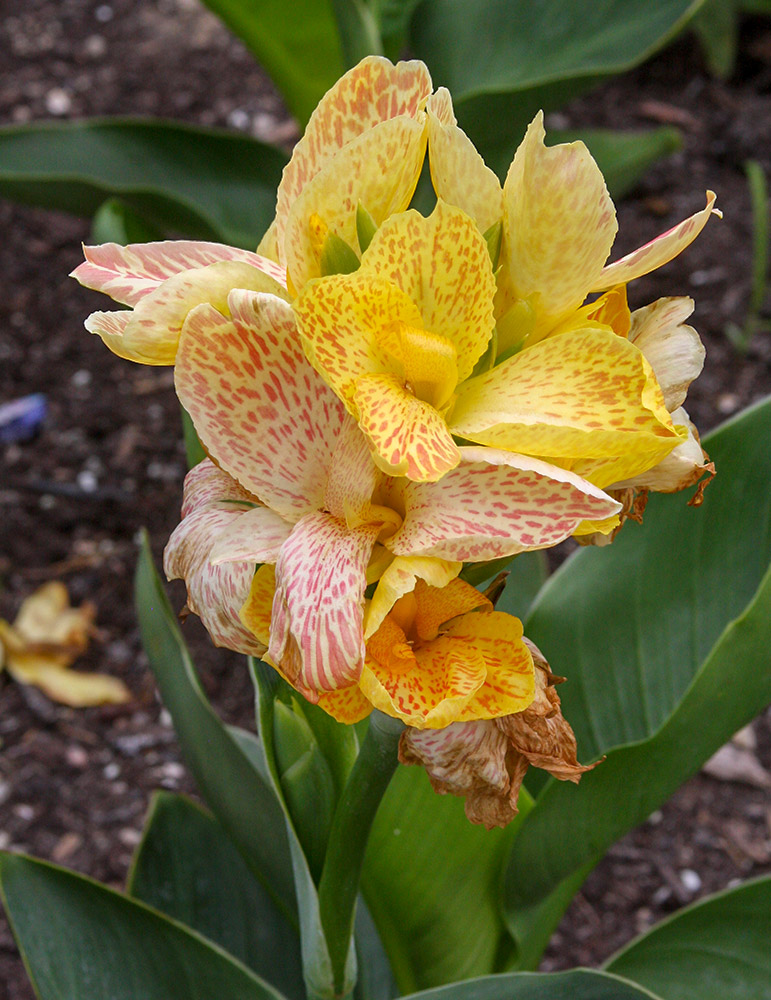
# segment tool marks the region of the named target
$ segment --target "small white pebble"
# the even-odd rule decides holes
[[[135,847],[141,840],[141,832],[133,828],[126,827],[128,828],[122,828],[118,833],[118,838],[126,847]]]
[[[227,119],[229,125],[234,128],[242,131],[248,129],[250,122],[250,115],[243,109],[238,108],[234,109],[228,114]]]
[[[702,885],[701,877],[694,870],[685,868],[680,871],[679,876],[684,888],[691,893],[696,893],[701,889]]]
[[[85,493],[92,493],[98,488],[98,482],[97,478],[93,472],[87,469],[85,469],[77,474],[77,484]]]
[[[102,23],[106,23],[112,20],[114,13],[113,8],[108,4],[101,4],[96,9],[94,13],[96,20]]]
[[[166,780],[177,781],[181,780],[185,774],[185,769],[179,762],[169,761],[162,765],[160,771],[162,778]]]
[[[90,384],[92,380],[92,373],[87,369],[81,369],[72,374],[71,381],[72,385],[79,388],[84,387]]]
[[[86,767],[89,759],[86,750],[81,746],[77,745],[67,746],[65,753],[65,758],[68,765],[81,769]]]
[[[87,55],[92,58],[99,58],[106,54],[107,48],[107,43],[103,36],[96,34],[88,36],[84,43],[84,50]]]
[[[650,814],[648,818],[648,822],[652,825],[657,825],[661,822],[663,818],[663,814],[661,810],[657,810]]]
[[[48,113],[52,115],[60,116],[68,114],[72,107],[72,99],[69,93],[61,88],[53,88],[46,94],[45,101],[45,106]]]
[[[116,779],[120,775],[121,771],[120,767],[116,762],[112,762],[103,767],[103,775],[107,780],[112,781]]]
[[[52,510],[57,504],[57,500],[52,494],[42,494],[38,501],[38,505],[41,510]]]
[[[10,835],[7,831],[0,830],[0,850],[7,850],[10,845],[11,840]]]
[[[172,716],[166,708],[162,708],[162,709],[159,715],[159,722],[162,726],[171,728],[173,724]]]
[[[739,405],[739,399],[737,395],[733,393],[723,393],[718,397],[717,404],[717,408],[721,414],[729,414],[735,411]]]
[[[26,803],[19,803],[12,809],[15,815],[24,822],[29,822],[34,818],[35,812],[34,808],[30,805]]]

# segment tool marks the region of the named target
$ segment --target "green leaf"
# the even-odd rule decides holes
[[[144,219],[118,198],[109,198],[97,209],[92,222],[91,240],[94,244],[113,242],[125,246],[131,243],[136,243],[156,241],[163,239],[163,233],[156,227]]]
[[[401,992],[409,992],[493,971],[504,933],[499,904],[501,863],[522,816],[531,802],[525,791],[520,798],[521,815],[506,829],[486,830],[467,821],[462,799],[434,794],[423,767],[399,766],[383,799],[371,831],[362,878],[362,892],[380,934]]]
[[[674,914],[639,937],[609,960],[606,969],[632,980],[670,1000],[771,1000],[771,876],[766,876],[700,901]]]
[[[411,995],[402,1000],[659,1000],[653,994],[638,986],[612,974],[586,969],[576,969],[568,972],[556,973],[516,973],[478,978]]]
[[[22,855],[0,855],[0,882],[4,904],[39,1000],[207,1000],[224,997],[240,1000],[280,1000],[281,995],[235,959],[190,930],[138,902],[82,876]]]
[[[524,621],[536,596],[548,577],[548,562],[544,551],[520,553],[509,566],[505,589],[496,605],[496,609],[513,615]]]
[[[737,52],[740,10],[743,5],[741,0],[707,0],[694,19],[692,26],[698,37],[709,69],[712,74],[723,79],[728,78],[734,70]]]
[[[719,470],[700,508],[686,508],[682,495],[651,498],[642,528],[629,523],[610,548],[580,550],[546,584],[527,623],[525,632],[542,649],[554,671],[570,678],[560,690],[565,715],[577,733],[580,758],[592,760],[605,753],[608,759],[574,786],[551,780],[523,824],[509,858],[505,883],[505,906],[513,934],[525,934],[517,908],[531,908],[579,868],[596,862],[609,845],[653,811],[725,741],[771,701],[771,568],[771,506],[769,502],[771,399],[749,409],[710,435],[705,443]]]
[[[450,88],[458,120],[491,167],[503,175],[529,121],[539,109],[550,110],[607,77],[633,68],[674,37],[698,8],[702,0],[659,0],[655,3],[641,3],[637,0],[597,0],[587,5],[568,0],[479,0],[471,5],[465,0],[425,0],[417,9],[411,23],[410,46],[415,55],[428,63],[435,84]]]
[[[240,38],[256,57],[283,96],[290,111],[304,126],[322,95],[334,84],[344,71],[340,39],[332,5],[328,0],[295,0],[291,7],[291,15],[284,0],[204,0],[205,5],[224,21],[229,29]]]
[[[163,121],[112,118],[15,126],[0,129],[0,195],[20,202],[91,216],[109,196],[119,196],[127,205],[167,233],[182,234],[188,237],[220,240],[231,245],[254,249],[273,218],[277,188],[287,157],[279,150],[246,136]]]
[[[192,468],[197,465],[207,457],[206,453],[199,439],[191,418],[185,409],[180,404],[180,412],[182,424],[183,438],[184,442],[188,469]]]
[[[378,28],[377,20],[371,8],[370,0],[331,0],[336,20],[345,68],[350,69],[368,55],[383,53],[383,45]]]
[[[675,128],[665,126],[658,129],[638,132],[618,132],[611,130],[600,130],[550,131],[547,136],[549,145],[580,140],[585,143],[602,172],[611,195],[615,199],[620,199],[635,187],[636,183],[654,163],[682,148],[682,139],[679,131]]]
[[[158,791],[153,798],[141,842],[133,861],[128,888],[129,894],[213,941],[292,1000],[305,1000],[298,934],[248,867],[231,840],[213,817],[186,797]]]
[[[253,763],[242,742],[217,717],[204,695],[167,598],[153,564],[148,541],[145,535],[139,558],[136,580],[136,602],[143,644],[165,705],[171,714],[184,755],[203,796],[254,872],[264,883],[280,907],[294,920],[295,900],[291,858],[283,826],[282,812],[274,793]]]

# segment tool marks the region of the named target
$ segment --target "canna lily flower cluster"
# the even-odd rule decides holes
[[[582,143],[546,147],[541,115],[532,122],[502,186],[457,125],[447,90],[434,91],[425,65],[370,56],[344,76],[320,102],[282,177],[273,222],[256,251],[188,241],[87,248],[74,277],[131,308],[92,314],[86,324],[114,353],[137,363],[174,365],[176,390],[209,456],[186,477],[181,519],[165,551],[166,574],[186,581],[189,608],[199,615],[216,644],[265,658],[294,688],[342,722],[353,723],[377,709],[405,722],[400,759],[425,766],[437,791],[464,795],[469,819],[493,827],[513,818],[521,778],[532,763],[567,781],[581,777],[573,733],[561,714],[553,674],[516,617],[494,610],[494,590],[483,594],[463,579],[464,566],[508,559],[576,537],[585,544],[610,542],[626,516],[638,516],[647,490],[679,491],[712,470],[682,404],[705,356],[697,333],[685,323],[694,305],[687,299],[665,299],[630,312],[625,285],[669,260],[694,240],[714,210],[711,192],[704,209],[638,251],[608,265],[617,221],[602,175]],[[437,204],[427,217],[409,207],[427,155]]]

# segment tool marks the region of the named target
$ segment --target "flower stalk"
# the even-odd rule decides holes
[[[371,716],[368,730],[357,759],[336,810],[319,887],[319,910],[333,969],[335,995],[341,995],[345,965],[353,929],[356,901],[363,862],[370,830],[380,803],[398,764],[398,744],[404,726],[400,721],[375,710]]]

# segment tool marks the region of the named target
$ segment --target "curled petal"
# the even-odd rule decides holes
[[[700,444],[698,432],[690,420],[686,411],[681,407],[673,412],[672,418],[675,425],[684,427],[687,431],[687,438],[657,465],[633,478],[613,485],[612,489],[648,489],[667,493],[676,492],[694,485],[708,472],[711,477],[715,472],[714,464],[709,461]]]
[[[113,353],[122,358],[139,363],[153,365],[158,365],[163,363],[132,350],[125,342],[124,333],[132,314],[128,309],[123,311],[98,311],[89,315],[84,324],[87,331],[100,337],[105,344]]]
[[[601,172],[583,142],[545,147],[543,117],[539,111],[516,152],[503,187],[505,256],[504,263],[515,297],[521,299],[535,295],[538,328],[545,331],[552,328],[582,304],[588,291],[598,279],[617,233],[616,214]],[[618,278],[602,287],[623,283],[624,278]]]
[[[290,209],[308,183],[352,140],[382,122],[400,116],[415,118],[424,107],[433,86],[426,65],[418,61],[392,63],[381,56],[368,56],[347,73],[325,94],[311,116],[304,135],[295,146],[291,159],[284,171],[277,198],[276,233],[278,241],[282,242]]]
[[[481,232],[485,232],[503,217],[503,197],[500,183],[493,171],[488,168],[468,137],[457,125],[449,92],[441,86],[429,99],[427,104],[429,157],[432,182],[437,196],[444,201],[461,209],[472,218]]]
[[[693,301],[689,298],[664,298],[633,312],[630,339],[642,352],[651,366],[662,391],[665,405],[670,413],[682,406],[691,383],[701,372],[705,356],[705,350],[697,332],[684,322],[693,311]]]
[[[300,520],[282,547],[276,567],[276,587],[269,653],[293,685],[310,700],[316,701],[320,692],[348,686],[358,681],[364,659],[363,604],[367,565],[380,525],[367,525],[351,531],[341,520],[322,512],[308,514]]]
[[[605,267],[589,289],[590,292],[601,291],[616,285],[625,284],[662,266],[681,253],[700,233],[712,214],[723,215],[714,206],[716,195],[708,190],[706,207],[635,251]]]
[[[241,621],[240,610],[249,593],[255,566],[253,561],[242,561],[213,566],[210,561],[211,552],[220,534],[251,508],[243,503],[253,503],[255,498],[244,491],[236,481],[209,461],[205,460],[189,472],[186,478],[181,522],[173,532],[164,552],[164,568],[169,579],[183,579],[187,587],[189,608],[200,617],[215,644],[253,655],[261,655],[266,648]]]
[[[103,292],[118,302],[132,307],[167,279],[182,272],[198,269],[220,261],[238,261],[249,265],[266,274],[285,288],[286,278],[284,269],[258,253],[215,243],[178,240],[124,246],[114,243],[83,247],[85,261],[70,274],[83,286]]]
[[[426,555],[463,561],[485,561],[528,550],[552,546],[568,537],[582,520],[606,518],[618,512],[620,505],[601,490],[571,473],[536,459],[494,449],[460,448],[462,463],[436,483],[392,483],[389,488],[399,496],[392,501],[405,509],[403,526],[384,544],[397,555]]]
[[[458,576],[463,566],[462,562],[444,560],[431,557],[411,556],[398,556],[390,563],[381,576],[374,594],[365,614],[365,638],[369,638],[379,627],[398,599],[414,590],[417,580],[422,580],[433,588],[442,588]]]
[[[259,506],[245,511],[220,533],[210,552],[210,560],[213,566],[228,562],[245,561],[252,563],[276,563],[281,546],[291,533],[292,525],[267,507]]]
[[[344,416],[344,407],[308,364],[298,343],[292,311],[288,304],[274,296],[235,291],[228,298],[230,320],[206,303],[192,311],[184,327],[175,372],[176,389],[203,443],[221,467],[282,516],[295,520],[322,505],[336,438]]]

